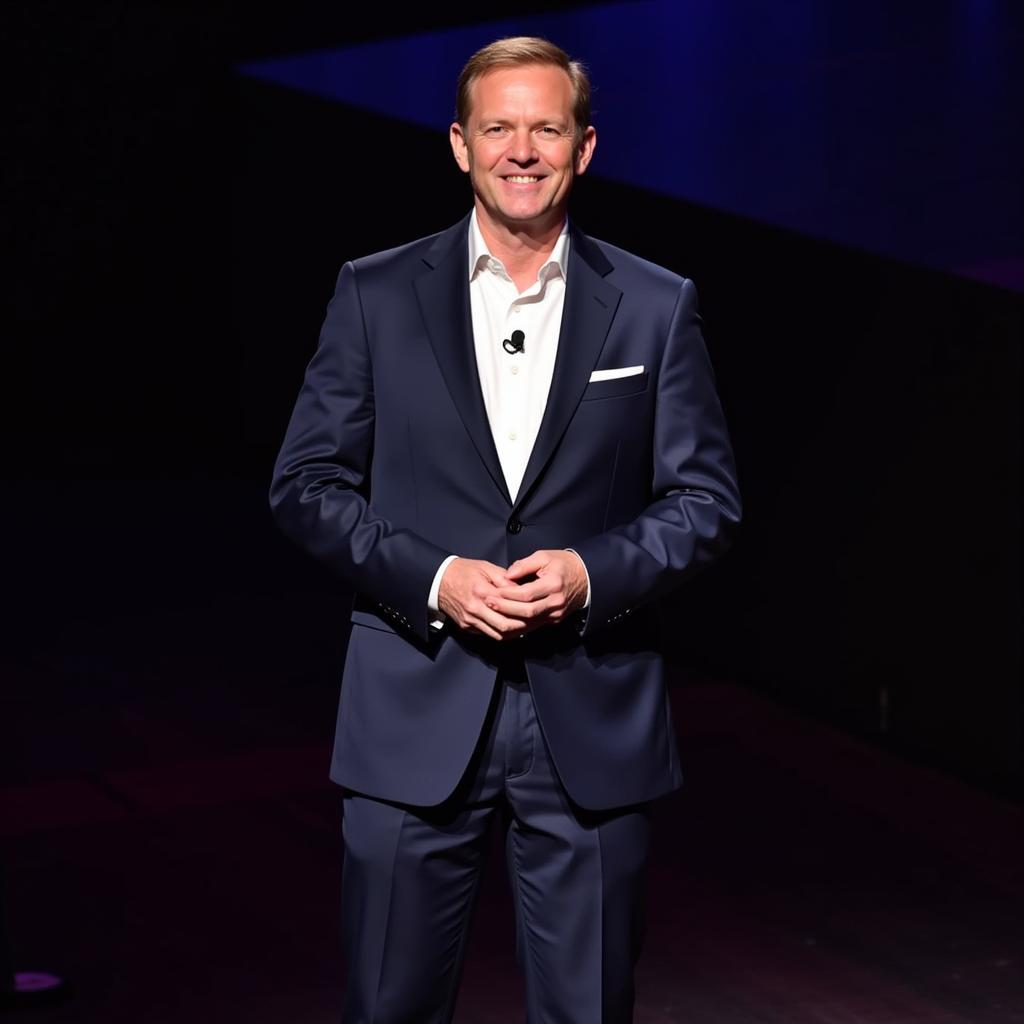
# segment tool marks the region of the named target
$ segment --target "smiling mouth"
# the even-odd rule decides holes
[[[541,176],[525,175],[508,175],[503,177],[505,181],[516,184],[529,184],[536,183],[541,180]]]

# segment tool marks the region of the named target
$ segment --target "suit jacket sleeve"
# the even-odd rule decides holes
[[[448,553],[409,529],[398,529],[375,512],[368,500],[375,417],[372,368],[354,267],[350,262],[343,267],[320,336],[318,348],[309,365],[274,470],[269,504],[282,531],[302,548],[338,572],[360,592],[371,598],[390,619],[426,640],[428,633],[427,597],[434,574]]]
[[[726,548],[740,519],[741,507],[731,446],[701,330],[695,287],[685,279],[678,294],[657,379],[653,445],[653,499],[637,517],[573,545],[584,561],[592,583],[590,608],[582,634],[587,635],[624,617],[637,605],[659,598]]]

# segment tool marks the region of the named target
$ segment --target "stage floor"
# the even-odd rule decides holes
[[[326,778],[342,632],[324,595],[283,590],[273,601],[227,590],[135,611],[129,595],[101,615],[82,608],[5,660],[0,836],[11,932],[19,968],[57,971],[70,979],[76,996],[66,1005],[12,1013],[10,1018],[48,1024],[223,1024],[325,1024],[336,1021],[345,976],[339,936],[340,796]],[[657,1024],[1005,1024],[1024,1021],[1024,847],[1020,808],[893,757],[726,682],[688,679],[672,691],[687,783],[658,805],[646,948],[638,974],[638,1023]],[[457,1019],[462,1024],[500,1024],[524,1020],[521,981],[515,962],[510,899],[497,842],[469,942]],[[296,630],[325,639],[298,652],[289,646]],[[274,635],[270,623],[291,622]]]

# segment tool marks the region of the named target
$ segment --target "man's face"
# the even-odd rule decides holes
[[[578,149],[575,144],[572,108],[572,86],[567,73],[552,65],[528,65],[494,70],[480,77],[471,88],[472,102],[465,131],[457,122],[451,126],[450,137],[455,159],[462,170],[469,173],[476,198],[478,215],[513,230],[534,227],[542,229],[562,224],[574,175],[583,173],[591,159],[596,141],[594,129],[588,125]]]

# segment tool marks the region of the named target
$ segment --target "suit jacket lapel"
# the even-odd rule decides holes
[[[468,278],[467,235],[469,216],[439,236],[424,258],[432,270],[415,280],[415,287],[429,338],[448,390],[472,441],[506,503],[512,504],[494,443],[481,390],[473,340]]]
[[[515,503],[520,506],[550,459],[575,412],[603,346],[622,294],[618,288],[603,279],[613,268],[598,247],[570,224],[571,243],[564,304],[554,371],[544,414]]]

